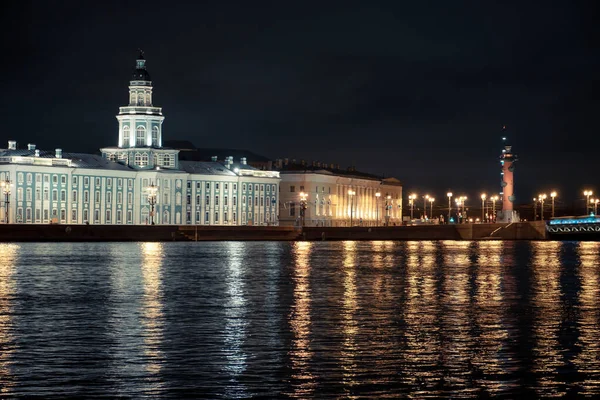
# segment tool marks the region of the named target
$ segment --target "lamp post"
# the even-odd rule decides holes
[[[426,194],[423,198],[424,206],[424,216],[423,214],[424,219],[427,219],[427,212],[426,214],[427,208],[427,202],[429,198],[429,195]]]
[[[0,185],[5,196],[5,224],[8,224],[9,222],[10,199],[11,186],[11,182],[8,177],[4,180],[4,181],[0,182]]]
[[[411,194],[413,195],[409,195],[409,202],[411,209],[410,207],[411,217],[411,221],[413,220],[414,210],[414,202],[416,201],[417,195],[415,194]]]
[[[466,196],[461,196],[456,199],[456,201],[458,209],[459,218],[459,222],[465,223],[464,219],[465,219],[463,215],[461,214],[464,212],[467,198]]]
[[[447,194],[448,200],[448,217],[447,221],[448,225],[450,223],[451,215],[451,204],[452,192],[448,192]]]
[[[487,196],[484,192],[482,195],[481,193],[482,207],[482,214],[481,221],[483,224],[483,222],[485,218],[485,201]]]
[[[307,207],[307,193],[303,192],[300,192],[300,211],[301,221],[303,228],[305,225],[305,211]]]
[[[429,197],[430,205],[430,216],[432,219],[433,215],[433,203],[435,200],[435,198],[431,197]]]
[[[600,199],[595,199],[594,201],[593,199],[594,209],[594,215],[597,215],[597,210],[598,204],[600,201]]]
[[[534,221],[538,220],[537,219],[537,199],[535,198],[533,198],[533,204],[534,208],[533,206],[534,214]]]
[[[350,227],[352,227],[353,219],[353,197],[356,193],[354,190],[350,189],[348,191],[348,196],[349,196],[351,200],[350,215]]]
[[[385,215],[386,221],[385,226],[389,226],[389,220],[390,218],[389,211],[391,208],[391,195],[386,195],[385,210],[386,208],[386,217]]]
[[[585,189],[584,194],[586,197],[586,213],[587,215],[589,213],[590,205],[589,197],[594,193],[590,190],[586,190]]]
[[[381,196],[381,194],[380,192],[376,192],[375,194],[376,200],[376,219],[377,221],[376,226],[379,226],[379,200]]]
[[[555,216],[555,198],[557,195],[558,194],[554,191],[550,194],[551,198],[551,217],[554,218]]]
[[[155,225],[154,218],[154,208],[156,203],[158,187],[156,186],[152,183],[147,189],[148,193],[148,201],[151,207],[150,216],[151,221],[151,225]]]
[[[495,203],[498,199],[498,197],[499,196],[495,195],[491,197],[492,203],[492,217],[491,219],[494,224],[495,222],[495,214],[496,212],[495,207]]]
[[[538,196],[541,205],[540,207],[541,219],[543,222],[544,218],[544,201],[547,197],[547,195],[545,194],[540,194],[539,197]]]

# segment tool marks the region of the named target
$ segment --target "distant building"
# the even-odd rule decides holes
[[[244,157],[235,162],[231,154],[220,158],[214,153],[210,161],[181,160],[180,150],[163,147],[162,125],[164,118],[161,107],[153,106],[152,85],[144,57],[140,53],[129,88],[129,105],[120,108],[117,118],[119,125],[117,146],[101,148],[102,155],[63,152],[60,148],[50,152],[37,149],[34,144],[29,144],[26,149],[18,149],[16,141],[9,141],[7,149],[0,149],[0,194],[1,204],[0,223],[18,223],[123,224],[272,225],[277,225],[279,172],[259,170],[247,164]]]
[[[313,163],[309,165],[303,162],[299,163],[283,160],[276,160],[274,168],[280,172],[281,179],[280,188],[279,219],[280,225],[291,226],[324,226],[329,227],[352,226],[369,226],[400,225],[402,221],[402,185],[396,178],[385,178],[375,175],[356,171],[353,167],[345,170],[331,164]]]
[[[268,158],[250,151],[246,150],[223,148],[196,148],[192,142],[180,140],[169,140],[165,142],[165,146],[179,150],[179,159],[183,161],[210,161],[215,155],[220,159],[224,159],[227,157],[232,156],[236,159],[246,159],[248,165],[261,170],[272,170],[272,161]]]

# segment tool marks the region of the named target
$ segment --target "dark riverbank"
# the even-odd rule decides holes
[[[292,227],[271,227],[237,226],[233,227],[219,226],[196,226],[160,225],[151,226],[141,225],[69,225],[15,224],[13,225],[0,225],[0,241],[9,242],[44,241],[63,241],[68,242],[91,241],[105,242],[114,241],[182,241],[235,240],[245,241],[258,240],[296,240],[301,234],[300,230]]]
[[[176,241],[239,240],[274,240],[279,241],[302,240],[468,240],[491,239],[518,240],[542,240],[547,238],[543,222],[525,222],[509,224],[422,225],[416,226],[332,228],[316,227],[306,227],[302,230],[294,227],[256,226],[188,226],[166,225],[144,226],[88,225],[54,225],[28,224],[0,225],[0,241],[9,242],[38,241]]]
[[[378,227],[330,228],[316,227],[304,227],[303,238],[307,240],[469,240],[492,239],[515,240],[541,240],[546,239],[545,223],[541,221],[506,224],[488,224],[432,225],[404,226]]]

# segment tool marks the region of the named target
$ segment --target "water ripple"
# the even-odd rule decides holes
[[[0,244],[0,397],[215,398],[354,398],[443,397],[447,398],[600,396],[600,243],[586,242],[348,241],[344,242],[286,242]]]

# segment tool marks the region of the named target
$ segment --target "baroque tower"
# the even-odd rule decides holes
[[[120,162],[137,169],[178,168],[178,150],[162,148],[162,124],[164,120],[161,107],[153,107],[152,86],[151,78],[146,68],[146,61],[141,49],[129,85],[129,104],[119,108],[119,113],[116,117],[119,123],[118,147],[101,148],[102,156],[113,161]]]

